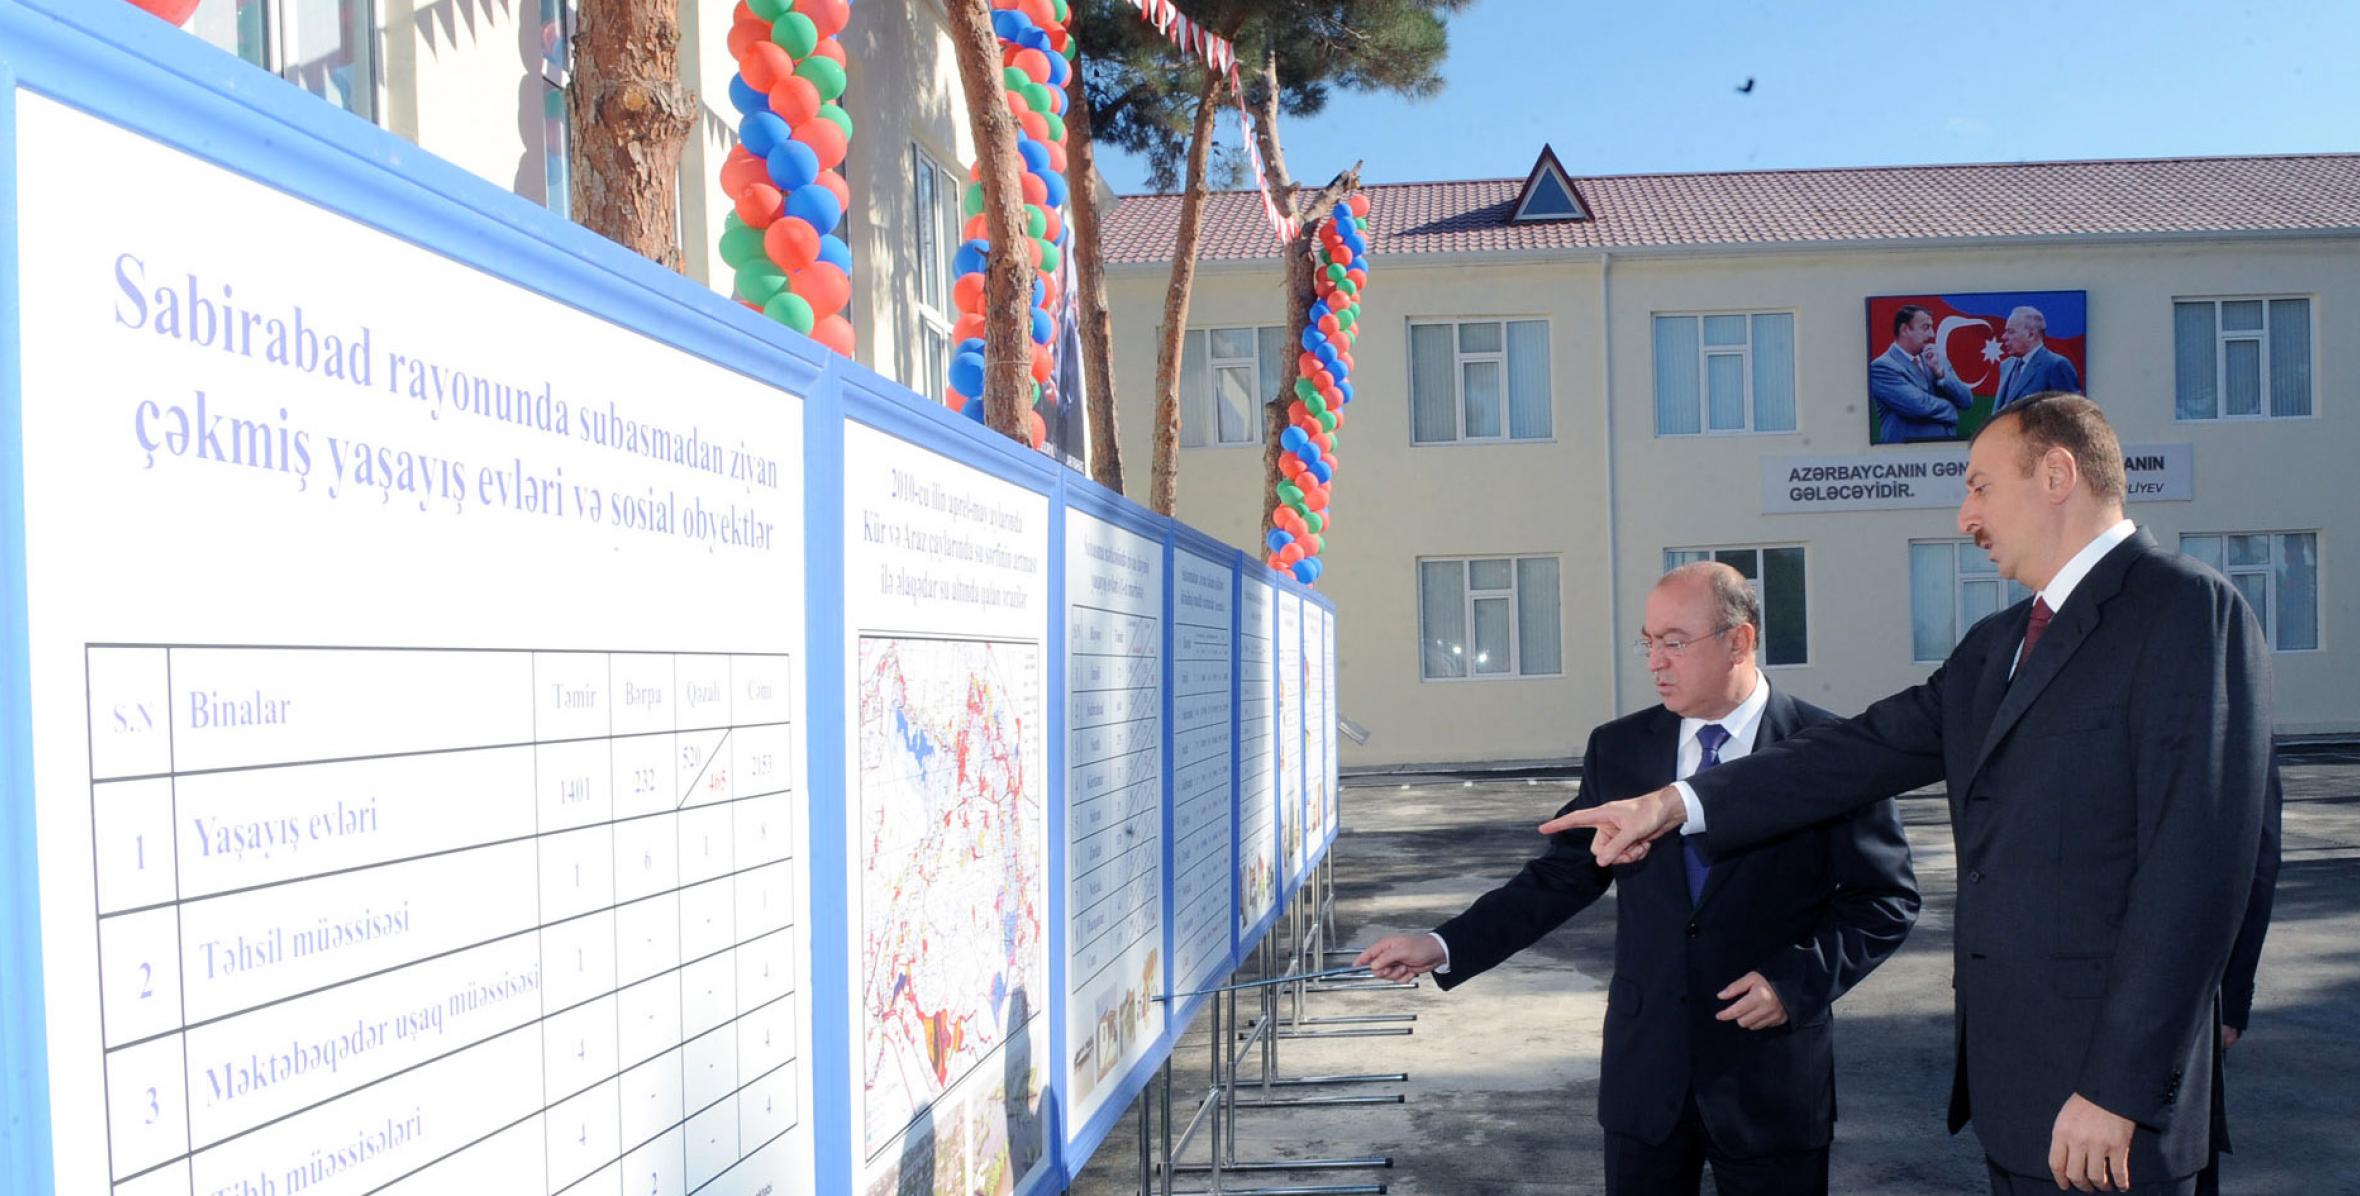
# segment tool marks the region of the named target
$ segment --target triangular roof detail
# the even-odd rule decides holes
[[[1529,223],[1591,219],[1590,211],[1549,146],[1545,144],[1520,193],[1509,219],[1511,223]]]

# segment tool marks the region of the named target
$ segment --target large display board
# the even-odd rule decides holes
[[[1287,892],[1301,881],[1307,858],[1303,807],[1307,786],[1303,729],[1304,725],[1303,600],[1300,592],[1282,585],[1277,595],[1276,640],[1276,700],[1275,707],[1280,857]]]
[[[1239,690],[1237,879],[1239,935],[1248,936],[1267,922],[1276,907],[1279,887],[1280,833],[1278,821],[1279,725],[1276,710],[1276,587],[1267,573],[1249,566],[1240,579],[1238,655],[1240,678]]]
[[[1117,1093],[1120,1078],[1147,1055],[1164,1029],[1165,927],[1163,853],[1164,543],[1121,523],[1074,506],[1066,510],[1066,704],[1069,739],[1066,757],[1065,1056],[1069,1125],[1084,1128]]]
[[[1340,831],[1340,772],[1338,740],[1341,712],[1337,704],[1339,688],[1339,663],[1337,643],[1336,610],[1331,602],[1323,598],[1321,604],[1324,615],[1323,623],[1326,696],[1327,713],[1320,728],[1326,743],[1327,767],[1328,834],[1331,844]]]
[[[31,806],[37,833],[49,1114],[59,1192],[633,1191],[811,1192],[805,938],[797,875],[805,823],[802,401],[779,390],[42,95],[13,94],[14,168],[17,188],[14,244],[20,424],[0,431],[21,456]],[[136,189],[73,186],[91,160],[142,180]]]
[[[1310,598],[1303,603],[1303,645],[1306,777],[1304,809],[1306,852],[1315,858],[1323,852],[1331,836],[1334,788],[1332,741],[1325,729],[1333,725],[1326,644],[1327,613],[1319,601]]]
[[[1176,675],[1173,686],[1171,743],[1172,991],[1183,994],[1205,988],[1229,961],[1231,948],[1233,788],[1237,751],[1235,641],[1236,553],[1176,533],[1172,561],[1170,656]]]
[[[1045,755],[1049,637],[1050,497],[862,422],[843,429],[847,859],[850,863],[850,1037],[859,1080],[849,1091],[859,1190],[866,1193],[1009,1192],[1046,1157],[1041,1107],[1048,1045],[1050,919],[1047,808],[1054,792]]]

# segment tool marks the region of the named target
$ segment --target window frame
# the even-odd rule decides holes
[[[2221,541],[2221,565],[2197,558],[2235,584],[2237,575],[2261,576],[2267,597],[2264,608],[2256,611],[2272,655],[2292,655],[2324,652],[2326,647],[2325,601],[2318,596],[2323,572],[2319,560],[2323,528],[2294,528],[2290,529],[2181,532],[2179,540],[2181,554],[2193,557],[2186,547],[2190,539],[2213,539]],[[2312,646],[2307,648],[2283,648],[2279,646],[2280,598],[2277,576],[2284,563],[2288,538],[2303,535],[2312,538],[2314,611],[2311,632]],[[2268,539],[2271,559],[2265,565],[2228,565],[2225,546],[2230,538],[2256,535]]]
[[[964,175],[944,165],[923,141],[910,140],[909,231],[912,237],[909,248],[915,268],[909,273],[911,326],[907,340],[911,390],[937,399],[949,393],[947,369],[957,347],[951,338],[958,316],[953,298],[953,269],[962,223],[959,216]],[[941,278],[940,291],[942,307],[938,309],[926,295],[927,254],[925,241],[929,228],[941,242],[934,247]],[[930,359],[928,336],[938,337],[942,346],[939,369]],[[920,186],[930,187],[935,211],[923,211]],[[946,179],[952,184],[947,194],[940,189]],[[940,223],[945,212],[950,215],[947,224]]]
[[[1459,445],[1551,444],[1556,442],[1555,381],[1555,351],[1553,318],[1544,314],[1437,316],[1409,318],[1403,334],[1410,406],[1409,435],[1412,448],[1429,448]],[[1519,437],[1513,434],[1514,401],[1510,391],[1511,375],[1508,359],[1508,325],[1515,323],[1539,323],[1551,353],[1547,401],[1550,429],[1547,436]],[[1451,328],[1454,436],[1443,440],[1417,440],[1415,335],[1411,328],[1434,326]],[[1496,436],[1469,436],[1466,431],[1467,401],[1464,369],[1469,362],[1497,362],[1500,378],[1500,434]],[[1492,351],[1468,351],[1461,348],[1461,328],[1471,324],[1496,324],[1500,330],[1500,349]]]
[[[2213,424],[2311,420],[2319,418],[2318,355],[2318,296],[2305,293],[2260,293],[2246,294],[2173,296],[2170,301],[2174,313],[2173,352],[2178,350],[2176,311],[2182,305],[2207,304],[2213,308],[2213,415],[2191,416],[2181,414],[2177,378],[2172,395],[2174,424],[2209,425]],[[2304,301],[2309,325],[2306,343],[2310,351],[2309,412],[2297,415],[2279,415],[2270,410],[2274,402],[2272,384],[2275,363],[2271,349],[2271,303],[2296,300]],[[2250,414],[2231,414],[2226,411],[2229,370],[2227,346],[2236,340],[2256,343],[2260,366],[2257,383],[2261,409]],[[2259,303],[2263,319],[2258,330],[2226,330],[2220,312],[2225,303]]]
[[[366,111],[358,111],[331,98],[314,93],[294,74],[287,58],[287,29],[290,24],[288,7],[297,0],[250,0],[257,8],[261,25],[260,62],[246,56],[240,46],[223,46],[209,39],[204,40],[332,105],[381,128],[386,107],[382,12],[379,0],[338,0],[360,6],[363,10],[359,25],[362,35],[354,49],[355,57],[365,57],[366,77],[351,93],[366,97]],[[570,54],[573,26],[569,21],[565,30]],[[566,9],[571,14],[572,0],[567,0]],[[238,0],[227,0],[234,9]]]
[[[1563,646],[1563,553],[1512,553],[1462,556],[1415,557],[1412,563],[1412,581],[1417,601],[1417,669],[1420,683],[1449,684],[1547,679],[1566,677]],[[1472,656],[1461,653],[1468,669],[1460,676],[1429,676],[1425,670],[1427,603],[1422,573],[1427,565],[1458,564],[1461,578],[1460,618],[1468,642],[1461,647],[1471,651],[1474,634],[1474,613],[1478,601],[1505,601],[1507,608],[1508,667],[1505,671],[1476,673]],[[1521,563],[1528,560],[1550,560],[1556,563],[1558,580],[1557,615],[1560,631],[1559,665],[1555,672],[1523,672],[1521,633],[1522,622]],[[1473,566],[1478,563],[1505,563],[1509,576],[1508,587],[1477,590],[1473,583]]]
[[[1266,421],[1257,418],[1273,396],[1260,394],[1262,333],[1267,329],[1276,329],[1284,342],[1285,324],[1227,324],[1189,327],[1183,334],[1181,378],[1185,378],[1189,338],[1200,337],[1205,347],[1202,385],[1195,394],[1181,393],[1182,427],[1196,426],[1210,430],[1204,443],[1189,443],[1183,436],[1179,448],[1188,452],[1258,447],[1266,442]],[[1224,368],[1247,368],[1254,379],[1249,393],[1259,397],[1249,406],[1244,439],[1230,440],[1220,438],[1218,372]],[[1247,333],[1256,348],[1252,357],[1218,356],[1214,351],[1215,333]]]
[[[1754,575],[1746,579],[1762,611],[1763,624],[1757,637],[1756,664],[1761,669],[1801,669],[1814,665],[1809,620],[1810,573],[1812,556],[1808,544],[1801,542],[1775,542],[1777,543],[1669,546],[1662,550],[1664,572],[1687,563],[1718,560],[1721,553],[1751,552],[1755,554]],[[1762,552],[1791,549],[1801,554],[1804,583],[1804,610],[1801,614],[1804,631],[1805,648],[1802,660],[1771,663],[1766,658],[1774,616],[1767,596]]]
[[[1992,582],[1999,586],[2004,601],[1994,608],[1995,614],[2031,596],[2033,592],[2018,581],[2001,575],[1995,570],[1969,575],[1961,566],[1966,551],[1982,552],[1970,538],[1939,538],[1910,539],[1905,547],[1912,550],[1922,546],[1949,546],[1952,551],[1950,597],[1954,636],[1951,644],[1941,657],[1929,658],[1919,657],[1916,652],[1914,625],[1916,616],[1914,586],[1910,613],[1912,621],[1911,654],[1913,664],[1941,664],[1975,624],[1967,619],[1966,591],[1970,583]]]
[[[1800,435],[1803,403],[1800,375],[1802,361],[1799,347],[1791,342],[1788,348],[1794,369],[1795,427],[1779,429],[1759,428],[1755,378],[1755,347],[1752,337],[1754,319],[1764,316],[1783,315],[1790,321],[1796,341],[1800,338],[1801,310],[1793,307],[1766,307],[1758,308],[1672,310],[1651,312],[1649,322],[1650,418],[1658,439],[1720,438]],[[1655,418],[1659,396],[1656,387],[1659,381],[1654,375],[1656,321],[1663,319],[1694,319],[1698,322],[1697,351],[1697,432],[1665,432]],[[1711,427],[1708,365],[1712,356],[1740,355],[1743,363],[1743,399],[1746,427],[1719,429]],[[1746,343],[1733,354],[1730,346],[1706,345],[1703,334],[1703,320],[1718,317],[1741,318],[1746,330]]]

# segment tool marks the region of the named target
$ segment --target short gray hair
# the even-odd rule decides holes
[[[1748,580],[1734,568],[1724,563],[1712,561],[1698,561],[1679,566],[1666,573],[1657,583],[1658,587],[1676,582],[1693,582],[1704,586],[1714,601],[1717,622],[1721,628],[1752,626],[1759,635],[1761,624],[1760,602]]]
[[[2046,325],[2045,316],[2039,309],[2024,304],[2013,309],[2007,319],[2011,322],[2021,321],[2034,335],[2045,338]]]

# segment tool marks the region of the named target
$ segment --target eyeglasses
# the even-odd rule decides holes
[[[1694,639],[1672,639],[1650,640],[1644,636],[1630,645],[1634,654],[1643,659],[1649,658],[1659,651],[1667,658],[1678,659],[1692,645],[1711,639],[1715,639],[1735,629],[1733,625],[1726,625],[1708,635]]]

